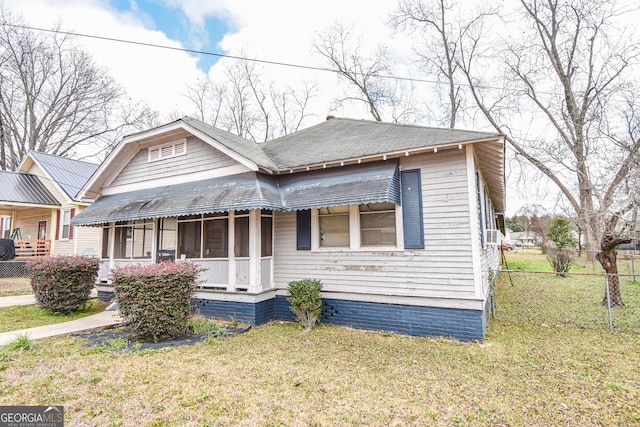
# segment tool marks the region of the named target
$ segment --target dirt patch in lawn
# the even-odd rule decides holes
[[[250,329],[252,326],[236,327],[226,326],[222,334],[214,336],[210,334],[202,333],[183,333],[176,337],[158,342],[148,341],[139,341],[132,339],[120,328],[91,333],[78,334],[76,336],[84,340],[86,345],[92,347],[104,347],[112,350],[123,351],[131,351],[154,350],[173,347],[194,345],[199,343],[206,342],[211,339],[228,337],[242,333]]]
[[[4,296],[8,296],[29,294],[33,292],[31,286],[31,282],[30,278],[22,277],[17,277],[15,278],[0,278],[0,297]]]

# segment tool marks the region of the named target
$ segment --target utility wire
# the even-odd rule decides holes
[[[177,47],[110,37],[51,29],[47,29],[29,26],[6,23],[2,25],[23,29],[93,39],[141,46],[190,53],[200,55],[212,56],[220,58],[248,61],[267,65],[271,65],[315,71],[324,72],[329,72],[335,74],[341,74],[341,72],[330,68],[299,64],[237,56],[206,51]],[[417,83],[423,83],[439,85],[448,85],[449,83],[436,80],[378,74],[371,74],[372,77]],[[501,87],[496,87],[480,85],[478,87],[486,89],[505,90]],[[456,83],[456,86],[472,87],[468,84],[462,83]],[[355,72],[355,74],[363,75],[365,74]],[[554,94],[549,91],[548,94]]]

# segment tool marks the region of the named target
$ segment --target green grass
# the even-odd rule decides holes
[[[23,295],[33,293],[30,283],[30,279],[25,277],[20,277],[16,278],[0,278],[0,297],[9,296],[19,295]]]
[[[5,332],[51,324],[60,323],[88,316],[103,311],[106,305],[94,299],[89,301],[87,308],[71,315],[61,316],[52,314],[36,305],[25,305],[0,308],[0,332]]]
[[[506,275],[500,275],[497,287],[495,319],[490,319],[486,340],[482,343],[463,343],[446,339],[410,337],[322,325],[305,334],[297,324],[278,322],[252,328],[246,333],[198,345],[153,351],[125,353],[86,347],[72,337],[49,339],[30,351],[16,352],[0,348],[0,405],[62,404],[69,425],[211,426],[215,425],[272,426],[376,426],[399,425],[461,426],[549,426],[638,425],[640,421],[640,357],[640,335],[638,286],[624,281],[623,295],[627,306],[616,313],[626,313],[628,325],[617,326],[614,335],[608,332],[599,303],[603,290],[596,278],[583,282],[579,276],[527,275],[517,274],[512,287]],[[579,288],[592,291],[572,299]],[[510,260],[518,261],[519,254],[508,254]]]

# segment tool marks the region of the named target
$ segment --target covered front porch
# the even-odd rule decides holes
[[[199,287],[204,291],[215,291],[238,292],[257,294],[273,287],[273,212],[269,210],[255,209],[248,210],[129,221],[112,222],[103,226],[102,263],[99,276],[101,282],[108,283],[109,272],[116,267],[132,264],[138,264],[162,262],[194,262],[204,269],[199,278]]]

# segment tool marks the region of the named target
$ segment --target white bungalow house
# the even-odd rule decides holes
[[[114,295],[108,279],[110,269],[130,263],[151,263],[167,260],[194,262],[207,269],[194,303],[203,315],[260,324],[274,319],[293,320],[287,301],[287,283],[306,278],[320,279],[323,284],[323,322],[414,335],[449,336],[465,340],[484,339],[489,297],[488,275],[499,263],[496,224],[505,204],[504,141],[500,134],[336,118],[260,145],[187,117],[162,126],[125,137],[83,188],[82,196],[96,201],[73,218],[71,225],[99,227],[102,231],[102,260],[100,298],[108,299]]]
[[[75,229],[70,222],[74,216],[88,206],[90,202],[78,197],[78,193],[91,175],[96,171],[99,165],[34,151],[30,151],[21,163],[16,172],[0,171],[0,228],[3,239],[13,238],[16,248],[16,258],[24,260],[34,256],[65,255],[81,255],[87,253],[98,253],[101,235],[98,230],[89,228]]]

